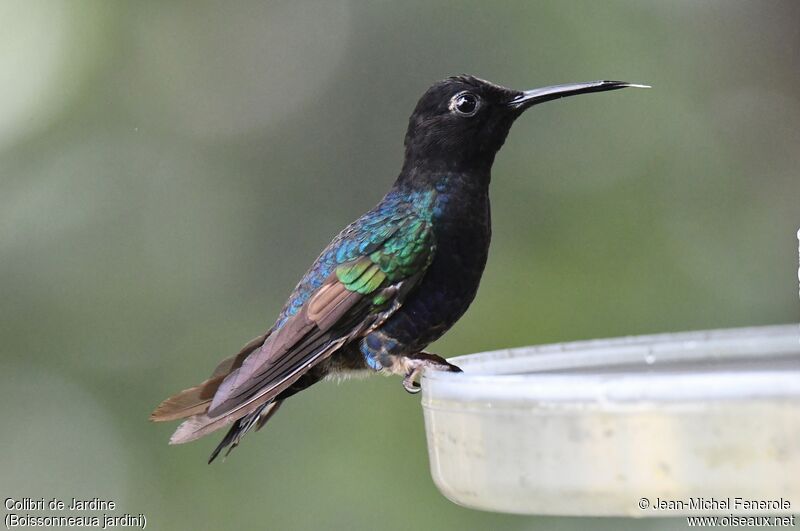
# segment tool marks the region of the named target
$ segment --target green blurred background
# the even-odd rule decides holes
[[[466,72],[517,88],[608,78],[653,84],[653,89],[576,97],[537,107],[517,123],[495,164],[493,188],[494,242],[481,290],[469,313],[433,349],[447,356],[519,345],[633,334],[797,321],[797,228],[800,223],[800,4],[792,1],[550,2],[193,2],[21,1],[0,2],[0,332],[2,336],[0,490],[3,496],[114,498],[121,512],[146,513],[151,529],[584,529],[682,529],[684,522],[522,517],[478,512],[454,506],[439,494],[430,480],[419,399],[404,393],[397,378],[321,384],[291,400],[263,432],[247,438],[225,463],[204,464],[218,437],[175,448],[165,444],[175,425],[150,425],[146,416],[163,397],[205,378],[216,362],[271,325],[288,292],[330,237],[380,198],[399,171],[406,120],[420,94],[437,79]]]

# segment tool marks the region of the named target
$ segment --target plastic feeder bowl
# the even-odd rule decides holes
[[[800,511],[800,328],[796,325],[774,326],[655,335],[527,347],[461,356],[453,360],[465,373],[427,371],[423,378],[423,404],[432,476],[440,491],[453,502],[472,508],[512,513],[563,515],[610,515],[639,517],[717,514],[788,514]],[[736,500],[784,500],[784,509],[743,510]],[[653,506],[677,500],[695,505],[664,511]]]

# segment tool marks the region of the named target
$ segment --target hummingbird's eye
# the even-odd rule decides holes
[[[477,111],[480,102],[478,96],[470,92],[465,91],[455,95],[451,100],[449,106],[450,110],[464,116],[473,116]]]

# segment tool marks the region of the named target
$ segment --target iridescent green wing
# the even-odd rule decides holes
[[[277,396],[310,368],[399,308],[403,295],[416,284],[432,259],[435,246],[433,232],[429,222],[412,211],[397,209],[389,215],[360,220],[343,231],[323,253],[297,288],[275,330],[262,345],[245,359],[241,366],[228,375],[218,389],[206,414],[194,417],[182,425],[173,438],[176,443],[190,440],[228,423],[230,418],[238,418]],[[315,278],[325,278],[318,284]]]
[[[373,304],[377,306],[385,304],[393,292],[382,289],[409,279],[418,278],[427,268],[434,254],[435,244],[431,223],[418,216],[407,216],[398,223],[386,240],[375,246],[367,246],[361,255],[337,266],[335,272],[338,279],[348,291],[359,293],[363,295],[373,295]]]

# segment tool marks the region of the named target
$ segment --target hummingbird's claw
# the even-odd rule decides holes
[[[413,371],[406,375],[402,383],[405,390],[410,394],[418,394],[421,390],[421,385],[415,380],[418,373],[418,371]]]
[[[448,362],[443,358],[437,355],[425,352],[421,352],[412,357],[407,357],[404,361],[406,368],[405,376],[402,383],[405,390],[411,394],[416,394],[422,389],[417,379],[426,368],[451,372],[462,372],[460,368]]]

